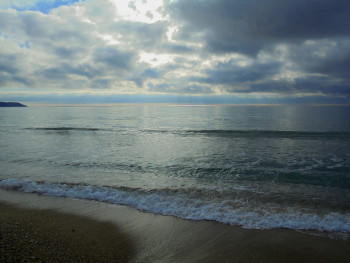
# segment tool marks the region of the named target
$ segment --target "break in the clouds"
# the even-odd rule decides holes
[[[29,0],[0,1],[0,99],[60,101],[69,98],[90,102],[96,97],[101,102],[119,98],[155,98],[168,102],[170,97],[191,101],[220,102],[220,97],[224,103],[244,101],[262,102],[281,101],[342,102],[350,102],[350,2],[346,0],[176,0],[88,0],[84,1],[62,0],[41,1]]]

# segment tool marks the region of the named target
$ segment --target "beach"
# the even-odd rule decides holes
[[[319,1],[235,0],[107,0],[16,1],[2,0],[0,7],[0,262],[60,262],[213,263],[230,262],[277,263],[350,262],[350,48],[350,0]]]
[[[97,222],[87,218],[55,212],[51,210],[34,210],[20,209],[16,207],[0,203],[1,235],[0,244],[0,261],[3,262],[129,262],[132,255],[132,246],[130,241],[118,231],[116,227],[110,224]]]
[[[90,201],[77,200],[66,198],[60,198],[0,190],[1,208],[1,262],[160,262],[348,262],[350,255],[350,244],[348,240],[307,232],[301,232],[284,229],[260,230],[244,229],[240,227],[209,221],[193,221],[141,212],[132,208]]]
[[[350,262],[350,154],[350,128],[347,123],[349,107],[239,106],[213,106],[185,107],[181,105],[120,105],[112,107],[31,107],[24,109],[3,109],[0,124],[0,165],[1,239],[2,262],[159,262]]]

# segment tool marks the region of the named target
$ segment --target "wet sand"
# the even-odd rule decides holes
[[[23,208],[36,210],[31,212],[44,220],[37,227],[46,226],[41,231],[47,234],[39,238],[42,242],[46,242],[47,235],[50,231],[44,223],[46,217],[50,214],[54,216],[54,221],[64,223],[74,217],[66,215],[71,214],[84,226],[83,234],[73,241],[81,240],[80,246],[88,252],[96,246],[92,238],[100,236],[105,245],[113,243],[112,239],[118,239],[119,255],[125,255],[127,262],[349,262],[350,256],[350,241],[341,239],[333,239],[326,236],[318,236],[285,229],[263,230],[248,230],[215,222],[199,221],[195,222],[167,216],[144,213],[128,207],[105,204],[91,201],[74,200],[65,198],[48,197],[0,190],[0,200],[11,205],[4,209],[12,213],[23,212]],[[77,231],[72,233],[73,225],[68,225],[66,231],[70,234],[70,238],[76,237]],[[109,229],[117,229],[114,234],[103,232],[105,226]],[[89,261],[101,262],[103,257],[97,256]],[[26,224],[33,224],[33,217],[29,216]],[[0,249],[6,249],[8,253],[12,253],[10,249],[2,245]],[[75,248],[76,254],[80,255],[85,253]],[[56,229],[51,229],[53,233],[61,232]],[[13,206],[21,207],[21,210],[13,209]],[[96,228],[93,223],[99,224],[101,228]],[[1,212],[1,221],[5,218]],[[55,212],[46,210],[52,208]],[[5,241],[0,244],[7,244],[6,239]],[[21,250],[15,254],[22,254]],[[109,262],[118,262],[116,259]],[[25,224],[20,226],[26,228]],[[102,221],[106,223],[97,223]],[[74,225],[74,229],[78,226]]]

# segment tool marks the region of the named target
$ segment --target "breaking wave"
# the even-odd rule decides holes
[[[237,225],[247,228],[256,229],[286,228],[298,230],[312,230],[342,233],[350,234],[350,214],[347,212],[331,212],[331,211],[320,213],[306,209],[299,209],[295,207],[287,207],[283,209],[274,205],[252,205],[246,200],[237,198],[233,200],[218,198],[214,196],[206,197],[204,192],[198,192],[194,194],[190,194],[183,189],[164,189],[146,190],[138,188],[121,187],[113,186],[99,186],[80,184],[61,183],[53,182],[39,182],[19,179],[9,178],[0,181],[0,188],[7,190],[14,190],[51,196],[72,198],[97,201],[133,207],[143,211],[178,217],[191,220],[208,220],[221,222],[226,224]]]

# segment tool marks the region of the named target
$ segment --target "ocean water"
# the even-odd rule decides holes
[[[350,234],[350,106],[196,106],[174,105],[117,105],[113,107],[48,107],[0,108],[0,189],[63,197],[91,200],[134,207],[142,211],[174,216],[191,220],[214,220],[222,223],[257,229],[286,228]]]

